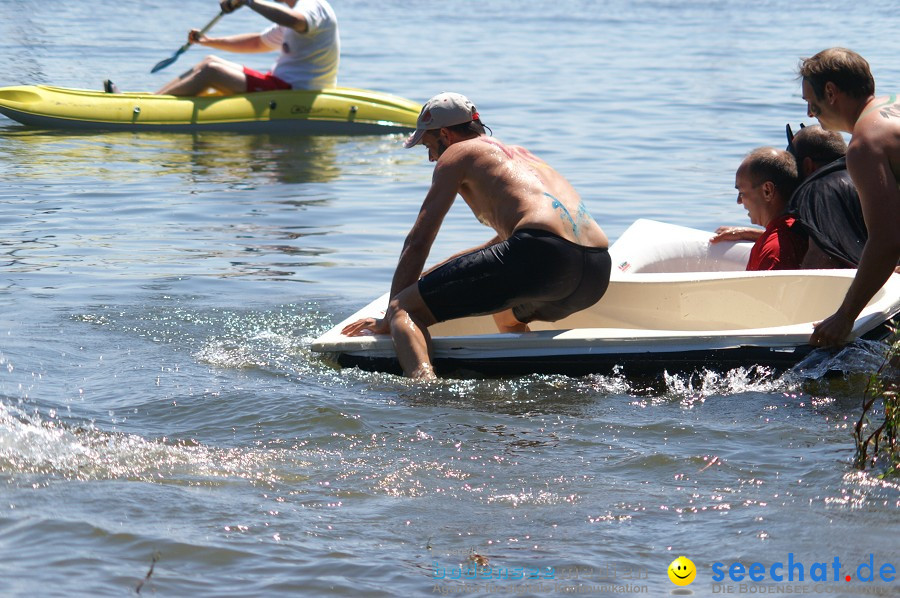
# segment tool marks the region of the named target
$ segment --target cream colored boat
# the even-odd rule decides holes
[[[611,248],[614,272],[607,294],[592,307],[555,323],[535,322],[529,334],[499,334],[490,316],[471,317],[437,324],[429,329],[434,341],[434,365],[441,374],[518,375],[532,373],[561,373],[575,375],[611,372],[615,367],[628,374],[759,365],[788,369],[813,350],[807,343],[815,322],[830,316],[842,301],[856,270],[744,271],[749,243],[708,244],[712,233],[640,219]],[[395,372],[399,370],[389,336],[345,337],[340,332],[344,325],[362,317],[381,317],[389,300],[386,294],[356,312],[314,341],[312,348],[341,366]],[[884,335],[884,324],[900,312],[900,276],[894,274],[870,302],[854,324],[852,337]]]

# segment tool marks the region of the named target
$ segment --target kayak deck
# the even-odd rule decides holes
[[[22,124],[51,129],[149,130],[182,131],[230,131],[252,133],[325,134],[334,135],[399,133],[413,130],[421,106],[411,101],[397,96],[362,89],[340,88],[313,91],[297,90],[262,92],[224,96],[178,97],[141,92],[111,94],[100,91],[33,85],[0,88],[0,112]]]

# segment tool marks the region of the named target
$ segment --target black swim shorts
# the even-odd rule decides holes
[[[438,322],[474,315],[492,314],[512,308],[516,319],[526,323],[534,320],[555,321],[591,306],[601,298],[608,287],[611,268],[611,259],[606,249],[585,247],[571,242],[549,232],[537,229],[520,229],[506,240],[455,258],[420,279],[418,289],[426,304]]]

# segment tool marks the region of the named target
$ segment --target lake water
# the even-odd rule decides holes
[[[728,588],[714,585],[715,563],[762,563],[768,577],[744,592],[772,587],[772,564],[803,563],[808,591],[828,595],[897,594],[898,582],[876,581],[881,564],[900,566],[900,485],[852,469],[852,432],[865,382],[865,366],[846,357],[848,376],[819,381],[815,371],[779,377],[756,367],[640,381],[614,376],[449,380],[423,387],[398,377],[329,368],[308,349],[312,339],[388,288],[400,247],[431,179],[424,150],[402,150],[399,137],[309,138],[215,134],[64,133],[31,129],[0,117],[0,367],[0,596],[130,595],[187,596],[410,596],[455,593],[544,596],[575,590],[592,595],[724,594]],[[570,178],[612,240],[639,216],[705,229],[748,221],[735,199],[733,172],[746,152],[759,145],[785,146],[784,123],[808,122],[794,71],[799,58],[836,44],[854,48],[869,59],[882,92],[900,89],[893,3],[722,1],[372,2],[334,0],[344,39],[340,83],[391,92],[420,102],[445,89],[468,94],[498,138],[527,146]],[[41,83],[98,89],[107,76],[127,90],[155,89],[205,54],[195,47],[170,68],[151,76],[148,69],[181,46],[187,29],[204,25],[218,10],[214,1],[56,2],[0,0],[0,85]],[[431,261],[490,237],[458,201],[436,243]],[[497,570],[555,572],[554,580],[455,580],[475,552]],[[685,589],[671,584],[665,569],[681,554],[697,565],[697,580]],[[259,30],[263,19],[244,9],[220,21],[214,34]],[[812,566],[827,562],[830,583],[814,587]],[[258,55],[245,62],[266,69],[272,57]],[[836,557],[843,564],[836,582],[830,567]],[[871,556],[876,582],[864,579]]]

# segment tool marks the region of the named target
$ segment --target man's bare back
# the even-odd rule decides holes
[[[501,239],[506,239],[520,228],[535,228],[552,232],[569,241],[589,247],[608,247],[608,239],[601,229],[591,217],[579,195],[568,181],[547,164],[522,147],[505,144],[496,139],[483,136],[454,144],[439,157],[437,169],[445,165],[449,168],[463,167],[464,175],[459,184],[458,191],[477,218],[484,224],[493,228]]]

